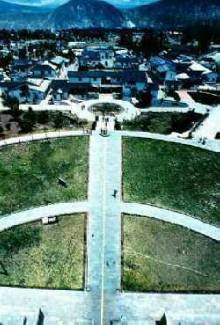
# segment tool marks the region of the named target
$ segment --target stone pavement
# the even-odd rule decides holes
[[[220,133],[220,105],[218,105],[218,106],[212,109],[209,114],[207,118],[201,124],[196,130],[197,131],[193,132],[193,137],[200,138],[212,139],[213,141],[216,137],[217,133]]]
[[[34,209],[13,214],[0,219],[0,230],[6,229],[15,225],[36,220],[45,216],[71,214],[75,212],[88,212],[87,237],[87,252],[85,276],[85,289],[81,291],[43,290],[32,289],[0,288],[0,321],[5,325],[24,325],[24,317],[27,317],[27,325],[35,325],[40,308],[44,316],[44,325],[56,325],[60,324],[67,325],[106,325],[115,324],[140,325],[155,324],[166,312],[167,324],[177,325],[182,324],[220,324],[220,295],[171,294],[133,293],[126,293],[121,290],[121,213],[148,216],[183,226],[215,239],[219,241],[219,228],[205,224],[196,219],[169,211],[138,204],[128,204],[122,202],[121,176],[122,156],[121,136],[137,136],[194,145],[194,143],[179,139],[143,133],[129,132],[111,132],[108,137],[102,137],[94,131],[90,138],[90,157],[88,202],[62,203]],[[68,136],[79,134],[66,132],[61,134]],[[31,137],[25,137],[26,141],[31,141]],[[11,143],[19,143],[14,139]],[[52,137],[57,137],[56,132]]]
[[[52,139],[59,138],[70,137],[86,135],[85,134],[83,131],[55,131],[53,132],[47,132],[28,134],[23,136],[13,137],[2,140],[0,140],[0,147],[4,147],[4,146],[17,144],[22,143],[35,141]]]
[[[87,253],[88,251],[87,285],[92,294],[96,294],[99,298],[99,304],[96,317],[95,317],[97,324],[104,324],[106,320],[105,313],[107,307],[106,302],[106,295],[114,295],[116,291],[120,289],[121,273],[121,224],[120,211],[121,189],[121,138],[114,133],[108,138],[102,137],[95,132],[91,138],[90,151],[90,171],[89,194],[89,201],[90,209],[88,227],[88,241]],[[115,189],[117,192],[115,197],[113,196]]]
[[[0,231],[2,231],[17,225],[20,225],[26,223],[33,222],[46,217],[55,217],[63,215],[69,215],[75,213],[88,212],[88,203],[86,202],[74,202],[72,203],[62,203],[52,204],[19,212],[10,214],[10,215],[2,217],[2,219],[0,215]]]

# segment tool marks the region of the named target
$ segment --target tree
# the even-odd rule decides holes
[[[138,93],[137,96],[138,101],[139,99],[139,105],[137,106],[142,107],[149,107],[151,103],[152,99],[152,95],[151,95],[150,91],[146,90],[143,91]]]
[[[2,136],[4,132],[4,129],[2,125],[0,125],[0,136]]]
[[[22,85],[20,88],[22,98],[23,97],[25,97],[27,103],[29,94],[29,88],[27,84]]]
[[[29,108],[28,112],[25,112],[21,121],[20,122],[21,132],[26,133],[32,132],[36,122],[36,113],[31,109],[33,108]]]
[[[3,100],[3,104],[4,106],[9,108],[14,112],[18,112],[19,110],[19,101],[16,97],[12,97],[8,95],[5,94],[2,96]]]
[[[41,111],[43,112],[39,112],[37,116],[37,122],[40,124],[44,124],[42,125],[48,124],[49,120],[49,115],[48,111]]]
[[[57,112],[57,114],[55,114],[53,121],[55,129],[59,129],[63,127],[63,117],[61,112]]]

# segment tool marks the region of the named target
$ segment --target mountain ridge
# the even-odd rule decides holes
[[[160,0],[160,1],[146,5],[139,6],[131,9],[126,12],[126,17],[132,19],[134,23],[139,25],[139,27],[155,27],[159,28],[180,27],[184,27],[196,24],[197,23],[208,23],[212,22],[220,21],[220,0],[181,0],[183,1],[175,0]]]
[[[215,25],[220,25],[220,0],[161,0],[145,5],[138,6],[134,8],[126,9],[119,9],[105,1],[101,0],[72,0],[56,8],[37,7],[10,3],[6,1],[0,0],[0,28],[15,29],[20,29],[24,28],[37,29],[41,28],[57,30],[61,29],[78,28],[121,28],[125,27],[152,28],[162,29],[188,27],[198,23],[203,24]]]
[[[48,24],[54,28],[63,29],[71,27],[76,27],[80,26],[81,28],[98,27],[109,28],[118,27],[122,27],[124,23],[124,17],[120,10],[115,7],[104,1],[90,0],[70,0],[69,2],[55,9],[49,17]]]

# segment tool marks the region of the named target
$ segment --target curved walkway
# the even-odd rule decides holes
[[[131,120],[141,114],[140,110],[137,108],[131,103],[127,101],[111,99],[99,99],[95,100],[89,100],[73,105],[73,109],[71,110],[72,114],[76,114],[80,119],[85,119],[89,121],[95,121],[95,114],[91,110],[92,107],[98,104],[111,104],[119,106],[122,110],[117,113],[117,119],[119,122],[123,122],[125,120]]]
[[[40,207],[27,210],[16,213],[13,213],[7,216],[2,217],[0,220],[0,231],[2,231],[12,227],[15,226],[35,221],[40,220],[45,217],[54,217],[63,215],[67,215],[75,213],[87,212],[88,210],[88,203],[85,201],[81,202],[65,203],[60,203],[46,206],[42,206]]]
[[[200,143],[195,139],[185,139],[177,137],[173,135],[167,135],[155,134],[147,132],[131,131],[118,131],[121,135],[125,137],[142,138],[158,140],[169,142],[171,142],[196,147],[210,151],[216,152],[220,152],[220,140],[207,140],[205,146]]]
[[[45,132],[32,134],[4,139],[5,140],[0,140],[0,147],[4,147],[4,146],[22,143],[47,139],[51,139],[68,137],[81,136],[85,135],[86,134],[82,131],[55,131],[53,132]]]
[[[123,213],[132,215],[143,216],[156,219],[174,224],[179,225],[201,234],[205,236],[209,237],[217,241],[220,241],[220,228],[214,226],[203,222],[193,217],[188,216],[183,214],[160,208],[148,205],[133,203],[121,203],[121,213]]]
[[[157,113],[185,113],[192,112],[193,109],[195,113],[197,113],[203,115],[207,114],[207,107],[195,107],[194,109],[191,107],[186,105],[185,107],[183,106],[154,106],[147,108],[141,109],[141,113],[146,113],[150,112]]]

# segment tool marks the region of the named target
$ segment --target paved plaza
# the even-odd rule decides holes
[[[113,131],[106,137],[101,136],[99,132],[94,131],[90,136],[90,154],[88,200],[84,202],[62,203],[32,209],[11,214],[0,219],[0,232],[13,226],[35,221],[40,218],[85,212],[88,216],[87,233],[87,253],[85,273],[85,288],[81,291],[45,290],[10,288],[0,288],[0,323],[12,325],[23,324],[34,325],[38,324],[65,325],[86,324],[90,325],[119,324],[146,325],[154,324],[166,314],[167,324],[220,324],[220,295],[190,294],[157,294],[129,293],[121,291],[121,241],[121,217],[123,213],[134,215],[139,215],[157,219],[182,226],[220,242],[220,228],[201,222],[195,217],[186,216],[178,213],[140,204],[122,202],[122,190],[121,186],[122,170],[122,136],[152,137],[152,135],[144,133]],[[58,132],[12,139],[0,143],[1,146],[50,138],[74,136],[84,136],[83,132]],[[160,140],[177,142],[197,146],[196,142],[189,140],[176,139],[166,136],[161,136]],[[210,146],[203,149],[218,151],[219,146],[213,140]]]

